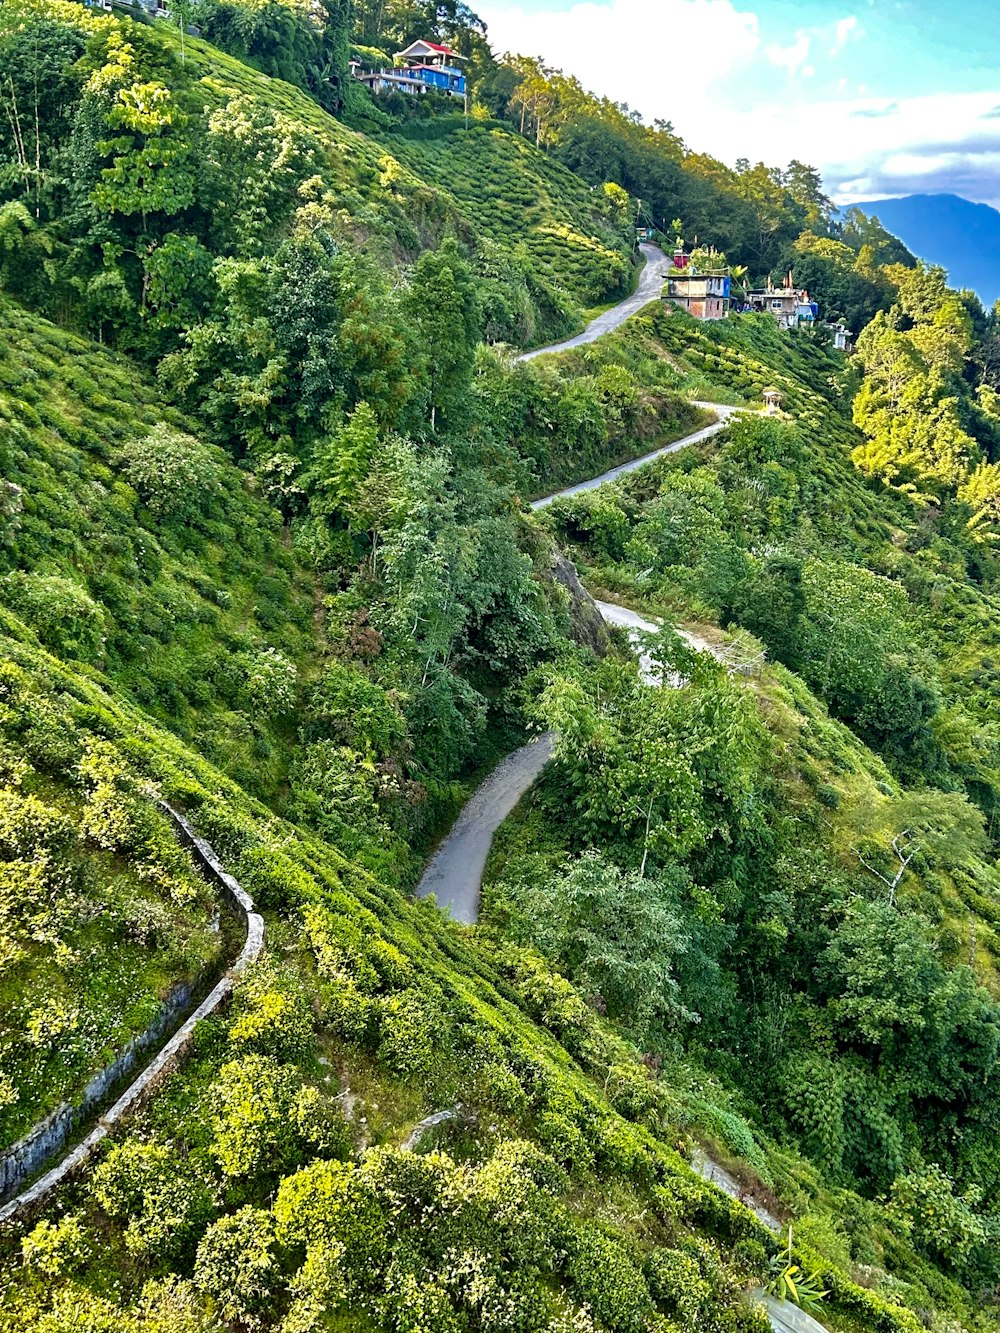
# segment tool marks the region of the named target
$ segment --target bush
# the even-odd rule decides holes
[[[114,1147],[94,1173],[91,1188],[94,1197],[109,1216],[125,1225],[125,1243],[130,1252],[139,1257],[173,1257],[182,1252],[191,1238],[211,1216],[213,1208],[210,1188],[173,1146],[131,1139]]]
[[[593,1224],[581,1224],[568,1240],[567,1268],[580,1298],[590,1306],[599,1321],[610,1329],[627,1333],[645,1329],[654,1305],[642,1273],[623,1248],[621,1239],[613,1240]]]
[[[220,450],[160,423],[144,436],[129,443],[120,450],[116,460],[122,467],[127,479],[157,519],[182,524],[191,522],[208,512],[222,493],[222,474],[225,458]]]
[[[83,1229],[78,1218],[69,1213],[57,1222],[41,1221],[22,1239],[21,1246],[23,1261],[25,1265],[49,1276],[59,1277],[75,1269],[87,1257],[88,1247]]]
[[[34,629],[42,643],[58,655],[89,663],[96,663],[103,656],[107,625],[104,611],[85,589],[72,580],[61,576],[36,573],[15,573],[7,576],[0,584],[0,596]]]
[[[236,1013],[229,1027],[229,1039],[233,1046],[245,1052],[251,1051],[283,1060],[296,1060],[309,1053],[313,1045],[313,1024],[306,997],[301,991],[285,985],[269,963],[257,963],[247,970],[239,980],[236,993]]]
[[[225,1176],[242,1177],[278,1172],[293,1165],[299,1154],[300,1142],[294,1123],[293,1112],[298,1082],[296,1071],[264,1055],[251,1054],[240,1060],[224,1064],[212,1089],[212,1100],[217,1109],[212,1121],[214,1154]]]
[[[221,1318],[228,1322],[239,1322],[249,1327],[258,1327],[257,1316],[274,1306],[276,1286],[280,1284],[280,1273],[274,1252],[275,1234],[274,1221],[270,1213],[248,1206],[220,1219],[207,1230],[198,1247],[194,1275],[195,1285],[215,1298]]]

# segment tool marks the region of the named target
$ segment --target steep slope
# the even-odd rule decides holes
[[[0,599],[34,629],[43,645],[91,666],[185,737],[197,736],[204,751],[260,792],[273,792],[287,766],[281,720],[294,703],[297,666],[307,671],[314,642],[314,585],[296,566],[281,536],[280,520],[223,452],[194,438],[198,427],[169,405],[130,365],[0,299],[0,313],[7,335],[0,351],[0,459],[6,498],[0,513]]]
[[[585,183],[501,122],[464,124],[432,121],[429,135],[420,122],[412,129],[413,138],[396,134],[384,140],[398,158],[413,171],[452,197],[480,234],[512,251],[523,245],[535,268],[556,290],[563,288],[586,308],[626,292],[631,267],[620,245],[612,244],[608,226],[615,221],[612,199],[591,190]],[[602,211],[597,204],[603,198],[606,206]]]
[[[218,1333],[219,1329],[565,1333],[749,1333],[766,1325],[747,1292],[785,1270],[776,1236],[691,1170],[700,1140],[796,1229],[788,1250],[828,1290],[823,1321],[844,1333],[915,1333],[922,1323],[985,1333],[995,1312],[996,945],[988,827],[997,789],[988,638],[995,620],[990,552],[974,548],[961,504],[934,510],[853,470],[852,371],[818,340],[785,338],[766,317],[705,329],[656,305],[609,338],[525,365],[498,343],[557,337],[622,275],[633,210],[620,189],[588,191],[498,125],[441,123],[390,145],[332,122],[301,94],[166,28],[113,19],[61,0],[9,0],[0,10],[1,87],[37,110],[41,170],[27,176],[3,121],[2,279],[30,307],[96,335],[114,356],[12,306],[2,505],[6,560],[0,592],[5,982],[29,987],[30,1010],[8,1009],[7,1139],[129,1036],[133,1016],[115,1012],[118,952],[124,1004],[220,958],[210,894],[155,816],[158,795],[184,811],[266,913],[268,950],[144,1110],[56,1199],[0,1237],[0,1329],[54,1333]],[[406,894],[429,847],[478,774],[540,727],[558,732],[558,789],[543,783],[486,928],[468,932]],[[647,658],[690,684],[656,691],[639,679],[631,651],[581,634],[580,595],[551,535],[578,549],[593,585],[659,611],[742,626],[722,668],[664,634]],[[688,398],[753,401],[773,383],[796,422],[735,425],[613,489],[561,500],[539,521],[521,501],[687,434],[701,419]],[[530,246],[516,246],[513,208],[479,206],[491,162],[511,197],[531,210]],[[973,603],[983,642],[955,652],[962,598]],[[47,916],[22,920],[33,884]]]
[[[671,1269],[689,1249],[727,1328],[760,1328],[739,1292],[760,1270],[763,1254],[752,1217],[689,1174],[656,1107],[660,1094],[632,1049],[611,1034],[563,982],[532,957],[496,944],[481,948],[430,908],[414,905],[325,844],[274,817],[175,738],[83,669],[45,654],[25,627],[4,614],[4,751],[54,784],[74,784],[86,754],[100,753],[99,815],[79,824],[81,836],[134,863],[153,788],[186,810],[268,912],[272,953],[242,985],[232,1015],[205,1025],[191,1063],[160,1090],[143,1116],[90,1176],[63,1194],[24,1240],[8,1234],[0,1328],[149,1330],[183,1318],[185,1328],[207,1330],[262,1314],[273,1327],[286,1312],[296,1326],[328,1326],[321,1311],[365,1306],[371,1326],[451,1305],[477,1319],[485,1298],[532,1328],[562,1327],[576,1299],[618,1327],[625,1309],[644,1319],[654,1303],[684,1300]],[[398,1147],[425,1110],[462,1103],[462,1119],[439,1130],[452,1155],[417,1156]],[[593,1221],[584,1199],[593,1191],[648,1202],[641,1221]],[[644,1254],[651,1265],[649,1288],[640,1273]],[[246,1245],[255,1249],[250,1269],[240,1256]]]
[[[850,461],[860,438],[844,414],[842,360],[808,340],[781,336],[767,318],[705,328],[679,314],[653,309],[600,347],[602,365],[628,364],[641,382],[694,384],[751,393],[772,382],[784,391],[785,419],[736,422],[725,440],[681,451],[598,491],[560,498],[544,511],[594,593],[691,622],[725,651],[731,679],[716,679],[669,636],[653,650],[667,668],[691,678],[687,689],[652,700],[606,667],[567,662],[542,675],[537,707],[538,723],[566,735],[530,807],[498,847],[486,900],[492,923],[534,943],[628,1026],[642,1021],[646,1041],[662,1051],[671,1086],[690,1089],[687,1116],[713,1139],[721,1138],[802,1214],[796,1226],[830,1257],[851,1248],[859,1262],[886,1270],[874,1281],[917,1302],[948,1305],[967,1328],[979,1320],[971,1294],[991,1264],[995,1043],[1000,953],[996,932],[1000,891],[986,830],[997,792],[991,645],[998,612],[993,582],[963,575],[981,564],[968,530],[944,515],[932,542],[925,507],[900,493],[866,487]],[[731,1109],[787,1145],[789,1131],[819,1170],[806,1173],[773,1143],[760,1154],[737,1127],[703,1113],[704,1068],[735,1093]],[[918,1217],[930,1192],[955,1229],[951,1257]],[[686,1027],[687,1062],[677,1059],[664,1035]],[[726,749],[705,721],[715,708],[726,718]],[[676,818],[689,783],[702,793],[686,819]],[[667,1003],[657,1015],[637,1006],[658,991]],[[705,626],[715,619],[738,631],[730,642]],[[980,1069],[968,1084],[957,1068],[967,1057]],[[642,968],[662,981],[630,990]],[[692,833],[696,808],[708,823]]]

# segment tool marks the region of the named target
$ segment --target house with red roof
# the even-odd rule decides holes
[[[394,56],[395,63],[393,69],[364,72],[356,65],[352,65],[354,76],[369,87],[373,93],[398,92],[417,96],[432,91],[464,98],[466,91],[466,77],[457,62],[464,62],[465,58],[446,45],[419,39]]]

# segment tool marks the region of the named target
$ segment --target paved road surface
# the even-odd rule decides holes
[[[529,507],[536,511],[546,507],[558,498],[591,491],[626,474],[641,468],[658,459],[686,447],[712,437],[726,428],[734,412],[739,410],[729,406],[694,400],[692,405],[710,410],[716,414],[718,419],[713,423],[670,444],[638,458],[617,466],[598,476],[574,485],[532,502]]]
[[[827,1333],[826,1328],[804,1311],[789,1302],[781,1302],[770,1296],[758,1291],[757,1295],[765,1305],[773,1333]]]
[[[641,634],[657,633],[661,627],[658,623],[645,618],[629,608],[595,599],[595,603],[607,624],[626,628],[634,651],[638,657],[640,678],[646,685],[666,685],[674,689],[683,683],[682,679],[675,676],[665,680],[656,667],[650,654],[643,649]],[[706,641],[675,625],[675,632],[695,650],[710,652],[714,657],[720,654]]]
[[[473,925],[477,919],[482,875],[495,832],[504,819],[511,813],[524,793],[531,787],[553,752],[555,734],[547,733],[507,756],[478,789],[463,808],[455,824],[428,865],[416,891],[421,898],[434,894],[440,907],[457,921]]]
[[[456,920],[469,924],[477,922],[482,876],[496,830],[534,783],[553,753],[555,733],[547,733],[507,756],[478,789],[463,808],[455,824],[428,865],[416,891],[416,896],[423,898],[434,894],[440,907]],[[607,623],[626,627],[636,636],[642,632],[656,633],[660,626],[629,609],[612,603],[596,602],[597,607]],[[642,651],[636,637],[634,641],[640,660],[640,674],[646,684],[675,686],[680,680],[663,680],[649,655]],[[678,631],[695,648],[713,651],[707,643],[684,631]]]
[[[616,306],[596,317],[579,335],[564,341],[524,353],[515,358],[520,361],[528,361],[547,354],[566,350],[589,343],[619,327],[630,316],[661,296],[665,280],[665,265],[667,257],[659,247],[647,243],[639,246],[646,262],[640,274],[636,291]]]

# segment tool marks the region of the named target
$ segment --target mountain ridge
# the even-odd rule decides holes
[[[974,289],[987,306],[1000,297],[1000,211],[987,204],[971,201],[961,196],[943,193],[915,195],[853,204],[869,217],[875,217],[923,260],[946,267],[952,286]]]

